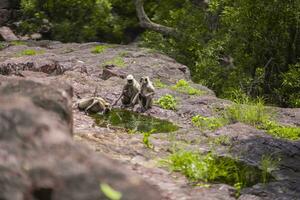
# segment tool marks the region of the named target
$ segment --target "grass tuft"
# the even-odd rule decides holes
[[[93,48],[91,51],[91,53],[98,54],[102,53],[108,48],[110,47],[106,45],[98,45],[94,47]]]
[[[122,57],[118,56],[114,58],[105,62],[103,65],[113,65],[117,67],[122,68],[126,66],[126,65]]]
[[[176,83],[177,84],[171,87],[171,88],[176,91],[187,94],[192,95],[200,95],[204,94],[204,92],[195,88],[191,86],[190,85],[188,82],[182,79],[180,80]]]
[[[31,56],[41,54],[45,53],[44,52],[43,50],[27,49],[25,50],[24,50],[19,53],[18,52],[18,56]]]
[[[215,130],[227,124],[228,122],[229,121],[225,118],[206,117],[199,115],[195,115],[197,116],[192,117],[192,122],[194,126],[198,127],[202,130]]]

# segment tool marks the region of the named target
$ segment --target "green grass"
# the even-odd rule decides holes
[[[194,126],[198,127],[202,130],[215,130],[227,124],[228,122],[229,121],[225,118],[206,117],[199,115],[195,115],[197,116],[192,117],[192,122]]]
[[[172,95],[168,94],[165,95],[161,97],[156,101],[154,102],[162,108],[165,109],[172,110],[176,110],[177,105],[177,101],[176,100]]]
[[[18,53],[18,56],[31,56],[35,55],[42,54],[45,52],[41,50],[29,49],[25,49],[27,50],[24,50]]]
[[[264,155],[261,157],[260,166],[260,167],[262,171],[262,181],[263,183],[267,183],[271,178],[270,174],[275,170],[278,168],[280,160],[282,159],[278,158],[275,158],[270,155]]]
[[[172,86],[171,89],[172,89],[179,92],[191,95],[200,95],[204,94],[204,91],[202,91],[192,87],[188,82],[182,79],[180,80],[175,84],[177,85]]]
[[[298,140],[300,137],[300,127],[282,125],[275,121],[272,117],[273,113],[264,105],[264,101],[259,98],[255,100],[249,98],[247,95],[237,92],[233,94],[235,95],[234,104],[228,107],[221,113],[222,117],[214,118],[216,117],[205,117],[198,115],[193,117],[192,120],[193,125],[197,126],[202,130],[215,130],[227,124],[238,122],[241,122],[255,127],[259,129],[264,130],[269,134],[275,137],[280,138],[292,140]]]
[[[153,81],[154,87],[159,89],[162,88],[167,88],[168,86],[164,83],[160,81],[162,80],[158,79],[154,79]]]
[[[190,181],[195,182],[201,181],[210,182],[216,182],[225,183],[233,186],[237,189],[238,193],[242,188],[251,186],[259,182],[263,181],[268,182],[271,178],[269,171],[265,171],[266,173],[263,178],[263,172],[258,168],[244,164],[233,159],[224,157],[219,157],[212,153],[204,154],[188,151],[179,151],[172,154],[165,160],[163,162],[169,169],[173,171],[180,172],[186,176]],[[266,166],[270,166],[267,162]]]
[[[102,53],[108,48],[110,47],[106,45],[98,45],[94,47],[93,47],[91,51],[91,53],[98,54]]]
[[[274,121],[268,120],[263,122],[258,128],[266,130],[269,134],[274,136],[278,138],[283,138],[291,140],[296,140],[300,138],[300,127],[290,126],[285,126],[278,123]]]
[[[0,50],[1,50],[5,48],[5,44],[1,42],[0,43]]]
[[[12,41],[9,43],[15,46],[19,46],[28,44],[24,41]]]
[[[225,117],[231,121],[234,122],[242,122],[250,125],[257,126],[270,119],[271,118],[270,113],[266,108],[262,100],[258,100],[256,103],[252,102],[248,104],[241,103],[237,103],[227,108],[225,112]]]
[[[106,65],[113,65],[117,67],[122,68],[126,66],[126,65],[123,58],[119,56],[118,56],[114,58],[105,62],[103,65],[105,66]]]
[[[149,137],[150,139],[151,134],[155,132],[156,130],[153,129],[153,130],[147,132],[143,132],[143,142],[145,146],[146,147],[152,149],[154,148],[154,145],[151,143]]]

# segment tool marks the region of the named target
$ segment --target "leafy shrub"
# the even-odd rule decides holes
[[[172,87],[172,89],[178,91],[182,93],[186,93],[190,95],[199,95],[203,94],[203,91],[197,90],[199,89],[194,88],[186,81],[182,79],[178,81],[175,86]]]
[[[177,102],[175,98],[171,95],[169,94],[165,94],[167,95],[163,96],[156,101],[156,102],[161,108],[171,110],[176,110]]]
[[[193,117],[192,120],[193,125],[194,125],[198,127],[202,130],[215,130],[223,126],[229,122],[224,118],[206,117],[204,117],[200,115],[197,115]]]

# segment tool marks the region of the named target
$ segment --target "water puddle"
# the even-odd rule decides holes
[[[126,110],[117,109],[113,109],[112,111],[108,113],[103,115],[99,114],[92,115],[92,116],[95,120],[96,124],[101,127],[106,127],[109,125],[124,128],[133,131],[142,132],[146,132],[153,131],[153,133],[165,133],[172,132],[178,130],[179,127],[172,123],[166,120],[163,120],[149,116],[141,115],[141,114]]]

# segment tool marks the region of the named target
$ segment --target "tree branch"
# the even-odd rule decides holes
[[[176,29],[152,22],[149,18],[145,12],[144,7],[144,0],[134,0],[137,14],[137,16],[139,20],[140,26],[147,29],[160,33],[164,35],[178,37],[178,33],[176,30]]]

